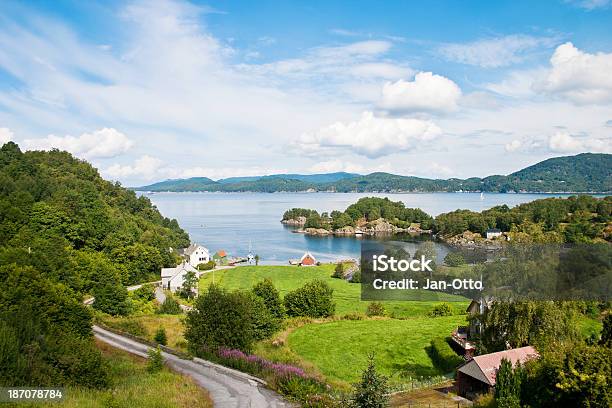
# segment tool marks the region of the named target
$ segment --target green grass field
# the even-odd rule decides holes
[[[367,364],[367,354],[374,351],[378,370],[391,378],[392,382],[400,382],[408,377],[427,377],[444,374],[434,367],[426,350],[432,338],[449,335],[452,330],[465,322],[465,316],[447,316],[449,317],[430,318],[424,317],[402,320],[395,319],[350,321],[346,320],[320,324],[309,324],[294,330],[288,337],[288,345],[292,351],[304,359],[312,363],[327,377],[337,381],[354,382],[360,378],[360,374]]]
[[[326,281],[334,291],[333,297],[336,302],[336,314],[341,315],[353,312],[365,312],[368,302],[360,300],[360,285],[350,283],[344,280],[331,278],[335,265],[331,264],[326,264],[316,267],[278,266],[245,266],[212,272],[203,275],[200,280],[200,293],[213,281],[229,289],[249,289],[255,284],[265,278],[270,278],[283,297],[288,292],[301,286],[309,280],[318,279]],[[401,318],[424,316],[431,311],[434,305],[441,301],[384,301],[385,307],[390,316]],[[451,302],[456,313],[463,313],[469,301]]]
[[[66,399],[60,403],[32,404],[31,407],[100,408],[130,408],[139,407],[162,408],[211,408],[213,405],[206,391],[199,387],[189,378],[172,372],[165,368],[160,372],[152,374],[146,371],[146,360],[123,351],[115,349],[101,342],[96,342],[110,367],[112,386],[107,390],[94,390],[75,387],[68,387],[65,393]]]

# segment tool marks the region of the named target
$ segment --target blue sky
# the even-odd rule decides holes
[[[612,143],[612,2],[604,0],[548,1],[438,1],[416,2],[392,1],[240,1],[194,2],[158,0],[137,2],[3,2],[0,6],[0,143],[13,139],[25,149],[63,148],[94,163],[104,176],[133,186],[161,179],[194,176],[220,177],[288,172],[380,171],[429,177],[467,177],[510,172],[549,157],[588,151],[610,152]]]

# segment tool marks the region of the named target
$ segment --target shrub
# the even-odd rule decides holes
[[[155,299],[155,287],[151,284],[146,284],[135,290],[130,293],[132,298],[147,302],[151,301]]]
[[[451,347],[445,338],[440,337],[432,339],[429,353],[434,365],[445,372],[450,372],[460,364],[464,362],[463,358],[457,355]]]
[[[250,302],[253,336],[255,340],[262,340],[268,338],[280,329],[281,320],[275,317],[268,308],[262,298],[250,292],[248,295]]]
[[[352,273],[351,283],[361,283],[361,269],[358,269]]]
[[[224,347],[246,351],[250,350],[257,335],[254,323],[253,302],[251,294],[243,292],[230,292],[214,284],[208,287],[207,291],[201,294],[196,300],[193,310],[187,313],[185,337],[189,344],[189,349],[197,354],[203,349],[207,347],[215,349],[220,347]]]
[[[370,302],[367,307],[366,311],[366,315],[370,317],[375,316],[384,316],[386,311],[383,303],[381,302]]]
[[[344,264],[341,262],[336,265],[334,272],[332,276],[334,278],[343,279],[344,277]]]
[[[429,314],[430,317],[436,317],[449,316],[453,315],[453,310],[452,306],[448,303],[441,303],[436,305],[435,305],[431,312]]]
[[[466,263],[464,258],[462,254],[459,252],[450,252],[445,256],[444,261],[448,266],[455,267],[463,265]]]
[[[216,263],[212,260],[209,260],[209,261],[205,263],[201,263],[197,265],[197,269],[201,271],[211,270],[215,268],[216,267]]]
[[[333,315],[335,310],[335,304],[332,297],[333,291],[326,282],[319,280],[313,280],[303,285],[302,287],[290,292],[285,296],[284,301],[285,307],[288,315],[294,317],[298,316],[317,317],[327,317]]]
[[[155,348],[150,348],[148,351],[148,358],[147,371],[151,373],[155,373],[161,371],[163,367],[164,360],[159,347]]]
[[[181,314],[182,310],[177,300],[173,297],[168,295],[162,304],[158,307],[157,313],[162,314]]]
[[[93,292],[95,299],[93,304],[93,308],[108,314],[116,316],[118,315],[125,316],[131,312],[131,302],[126,288],[121,285],[109,282],[108,283],[104,283],[94,288]]]
[[[377,373],[375,368],[374,357],[373,355],[369,355],[368,367],[362,372],[362,379],[360,383],[354,384],[354,391],[352,399],[352,402],[356,408],[380,408],[387,407],[389,403],[389,395],[388,378]]]
[[[270,312],[275,318],[280,319],[284,318],[285,312],[283,304],[279,293],[270,279],[267,278],[262,281],[257,283],[253,288],[253,293],[257,296],[261,298]]]
[[[163,327],[159,327],[154,336],[154,341],[159,344],[163,345],[167,345],[167,337],[165,329]]]

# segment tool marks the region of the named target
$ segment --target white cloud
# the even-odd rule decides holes
[[[398,152],[413,150],[422,143],[433,140],[442,133],[441,129],[431,121],[412,119],[376,117],[372,112],[364,112],[359,120],[351,122],[337,122],[329,126],[324,127],[313,133],[305,133],[297,142],[298,146],[308,152],[315,152],[327,149],[336,149],[345,150],[371,158],[375,158]]]
[[[317,163],[310,167],[309,167],[308,171],[312,173],[320,173],[343,172],[363,174],[368,174],[376,172],[392,172],[392,166],[388,163],[377,164],[369,163],[365,164],[361,163],[356,163],[345,160],[335,159],[333,160],[325,161]]]
[[[566,98],[577,104],[592,104],[612,102],[612,53],[602,53],[592,54],[577,49],[570,41],[556,48],[550,60],[551,68],[544,79],[534,84],[534,89],[541,92]]]
[[[25,145],[28,150],[50,150],[54,148],[67,151],[77,156],[88,159],[99,158],[111,158],[125,153],[132,147],[133,143],[127,136],[113,128],[103,128],[90,133],[84,133],[77,137],[69,136],[60,136],[50,135],[44,138],[32,139],[25,140]]]
[[[574,5],[577,7],[582,8],[589,11],[594,10],[600,8],[606,8],[612,6],[612,1],[608,0],[566,0],[566,2]]]
[[[436,162],[432,162],[428,167],[429,173],[431,175],[439,177],[447,177],[451,176],[456,173],[450,168],[450,167]]]
[[[600,139],[589,137],[581,137],[581,138],[573,136],[566,132],[557,132],[548,139],[548,147],[552,152],[563,153],[594,152],[602,152],[607,153],[612,151],[611,139]]]
[[[145,155],[135,160],[134,165],[124,165],[114,164],[102,172],[113,179],[133,177],[141,178],[147,180],[151,180],[159,176],[159,171],[163,165],[163,161],[157,158]]]
[[[504,145],[506,151],[508,152],[512,152],[516,151],[520,148],[522,147],[522,142],[519,140],[512,140],[512,141]]]
[[[1,128],[0,129],[0,146],[2,146],[10,141],[12,141],[14,135],[12,131],[8,128],[3,127]]]
[[[453,43],[445,44],[438,48],[438,52],[448,60],[464,64],[478,66],[486,68],[497,68],[521,62],[527,57],[528,53],[542,47],[551,47],[555,40],[552,38],[544,37],[540,38],[527,35],[516,34],[500,37],[479,40],[469,43]]]
[[[391,111],[406,112],[448,112],[456,109],[458,100],[461,96],[461,91],[458,85],[448,78],[428,72],[421,72],[416,75],[413,81],[409,81],[399,80],[395,82],[387,82],[383,87],[380,107]]]

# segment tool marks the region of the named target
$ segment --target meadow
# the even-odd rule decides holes
[[[360,285],[331,277],[336,264],[323,264],[319,266],[308,267],[286,266],[242,266],[230,269],[215,271],[203,275],[200,280],[200,292],[204,291],[213,281],[230,290],[239,289],[249,289],[258,282],[266,278],[270,278],[282,297],[290,291],[300,287],[307,281],[317,279],[325,281],[334,291],[333,296],[336,303],[336,315],[343,315],[349,313],[365,313],[367,306],[370,302],[360,300]],[[383,302],[388,315],[395,318],[408,318],[426,316],[439,301],[387,301]],[[469,301],[451,302],[454,313],[464,313]]]
[[[68,387],[65,391],[65,400],[60,403],[56,402],[43,404],[28,405],[33,407],[98,408],[129,408],[138,407],[161,408],[210,408],[214,406],[207,392],[198,386],[188,377],[174,373],[166,368],[156,373],[148,373],[145,359],[111,347],[103,343],[96,341],[96,345],[101,350],[110,369],[112,386],[105,390],[98,390],[75,387]]]
[[[353,321],[347,320],[336,321],[328,323],[304,325],[290,333],[287,340],[290,349],[304,359],[312,363],[328,378],[339,381],[354,382],[360,379],[361,372],[367,365],[368,353],[374,352],[377,369],[382,373],[390,377],[392,382],[403,382],[409,380],[446,374],[434,366],[427,351],[433,337],[446,336],[458,325],[465,323],[465,316],[448,316],[433,318],[422,317],[404,320],[392,319],[373,319]]]

